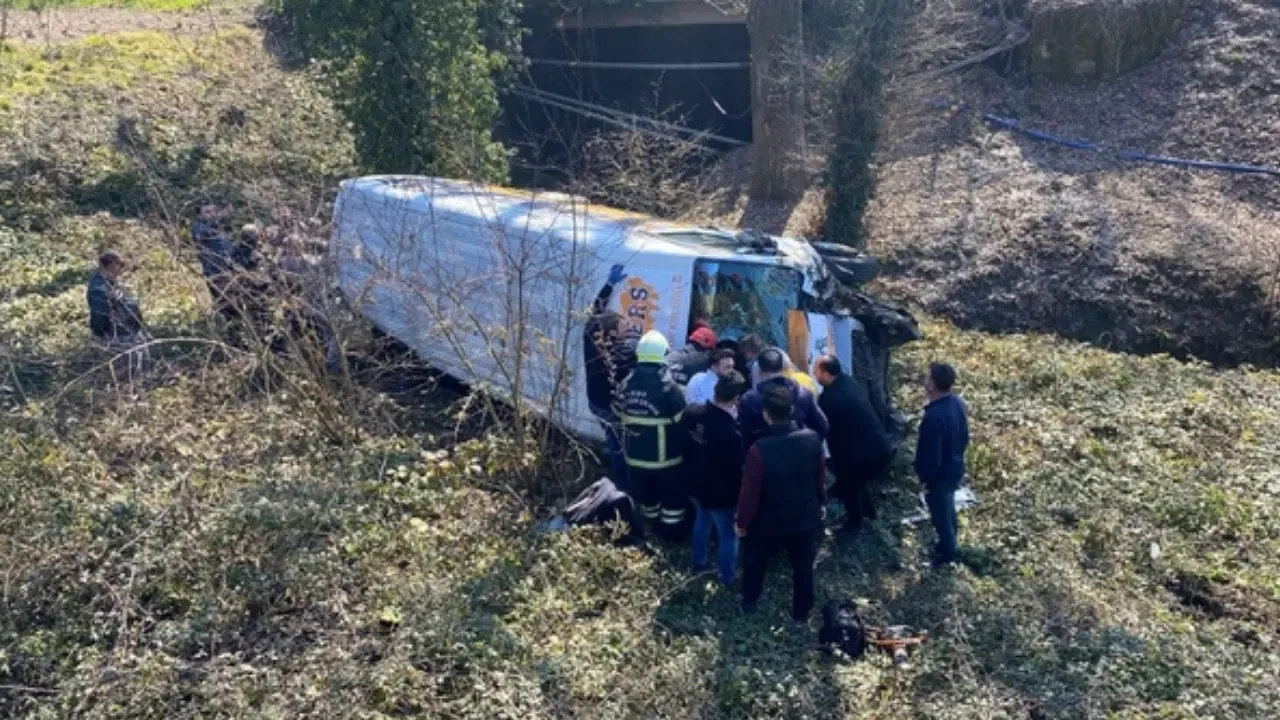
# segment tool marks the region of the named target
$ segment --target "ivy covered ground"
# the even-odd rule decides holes
[[[958,364],[975,431],[970,470],[983,505],[964,514],[965,567],[937,574],[920,570],[928,536],[894,522],[915,505],[905,463],[881,493],[886,512],[874,531],[854,541],[826,541],[818,571],[821,597],[859,597],[868,620],[926,628],[931,639],[905,670],[878,656],[856,664],[834,664],[814,646],[814,635],[787,628],[785,570],[774,572],[762,612],[747,620],[710,577],[690,577],[682,549],[620,550],[590,532],[546,538],[531,531],[544,501],[577,488],[527,477],[529,458],[514,452],[500,427],[456,437],[444,390],[406,406],[360,383],[324,385],[286,367],[268,388],[247,358],[192,343],[160,346],[149,382],[129,389],[112,383],[88,337],[82,289],[97,250],[116,246],[138,264],[132,282],[159,337],[218,339],[182,223],[203,198],[234,199],[252,215],[282,204],[304,214],[323,213],[324,189],[354,171],[351,139],[308,73],[283,70],[256,34],[240,30],[192,40],[145,33],[94,38],[55,47],[9,44],[0,60],[0,553],[0,716],[17,718],[742,717],[979,718],[1273,718],[1280,704],[1280,375],[1109,353],[1044,336],[994,336],[927,322],[928,337],[895,357],[898,400],[911,411],[921,403],[916,377],[932,358]]]

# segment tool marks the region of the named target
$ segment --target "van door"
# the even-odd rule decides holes
[[[853,344],[852,337],[856,320],[848,316],[830,315],[794,311],[788,315],[788,354],[795,365],[804,372],[810,373],[814,360],[823,355],[831,354],[839,359],[848,372],[852,369],[853,360],[852,353]]]

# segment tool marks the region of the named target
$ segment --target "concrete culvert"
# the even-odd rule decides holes
[[[1130,71],[1150,61],[1165,47],[1169,39],[1181,27],[1188,0],[1037,0],[1030,4],[1031,37],[1022,49],[1023,58],[1033,73],[1059,81],[1076,81],[1094,79]]]

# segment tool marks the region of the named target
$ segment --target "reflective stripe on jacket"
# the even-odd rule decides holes
[[[614,410],[623,429],[623,449],[626,462],[629,466],[649,470],[661,470],[676,467],[683,462],[683,436],[678,425],[685,407],[684,392],[667,375],[663,366],[651,363],[641,363],[625,380],[615,401]]]

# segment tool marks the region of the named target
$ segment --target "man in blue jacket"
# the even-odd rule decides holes
[[[948,364],[933,363],[923,381],[928,401],[919,429],[915,469],[926,494],[926,503],[939,541],[931,564],[941,566],[956,562],[958,548],[955,494],[965,476],[965,454],[969,441],[967,414],[964,402],[952,392],[956,377],[956,370]]]
[[[767,433],[770,425],[764,414],[764,395],[770,387],[782,387],[788,391],[793,401],[793,423],[816,432],[821,440],[825,440],[828,434],[828,421],[816,401],[813,394],[783,374],[786,367],[786,361],[781,351],[776,348],[769,348],[762,351],[755,360],[760,379],[755,388],[743,395],[739,409],[739,420],[741,424],[744,440],[748,447]]]

